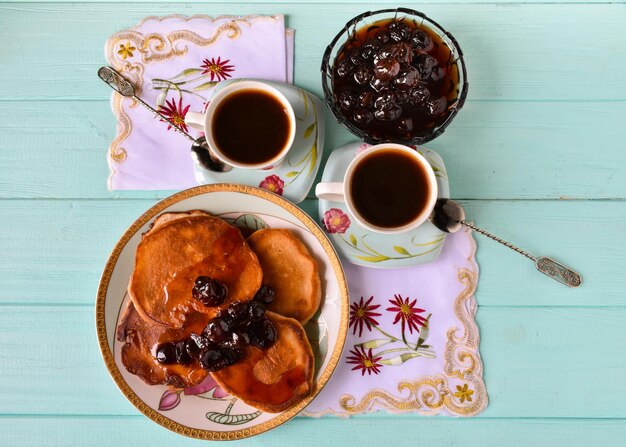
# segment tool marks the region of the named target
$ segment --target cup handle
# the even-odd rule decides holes
[[[199,130],[204,131],[205,114],[203,113],[188,111],[185,116],[185,123],[191,127]]]
[[[326,182],[317,184],[315,191],[316,196],[321,199],[330,201],[341,202],[345,202],[345,199],[343,191],[343,182]]]

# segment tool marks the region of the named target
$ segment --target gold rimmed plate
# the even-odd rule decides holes
[[[299,413],[319,392],[327,382],[337,365],[345,342],[348,322],[348,290],[340,262],[327,237],[314,221],[300,209],[281,197],[258,188],[231,184],[216,184],[192,188],[170,196],[149,209],[134,222],[117,243],[105,266],[99,285],[96,306],[96,322],[99,345],[107,368],[119,389],[138,410],[157,423],[177,433],[200,439],[221,440],[240,439],[259,434],[281,425]],[[185,389],[171,389],[164,385],[150,386],[126,370],[121,361],[121,343],[115,339],[115,330],[123,308],[128,299],[126,289],[133,269],[136,248],[143,233],[148,230],[155,217],[164,212],[188,211],[194,209],[202,209],[250,232],[265,227],[290,229],[305,243],[318,262],[323,286],[323,297],[319,312],[305,327],[315,355],[316,367],[314,392],[303,401],[282,413],[269,413],[261,412],[223,391],[209,378],[198,386]]]

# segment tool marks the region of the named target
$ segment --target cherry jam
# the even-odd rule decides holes
[[[449,105],[455,101],[459,93],[459,69],[450,48],[433,29],[405,17],[378,21],[359,29],[339,50],[333,67],[332,80],[335,102],[342,115],[356,127],[378,141],[406,141],[428,134],[436,126],[446,120],[450,112]]]

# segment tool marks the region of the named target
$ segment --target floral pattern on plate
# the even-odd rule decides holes
[[[324,386],[339,363],[347,331],[349,308],[347,288],[340,263],[329,241],[316,223],[295,205],[268,191],[243,185],[221,184],[200,186],[174,194],[155,205],[139,217],[124,234],[114,249],[104,269],[96,303],[96,322],[99,342],[105,363],[116,384],[127,398],[137,409],[156,422],[176,432],[203,439],[239,439],[261,433],[284,423],[304,408]],[[228,395],[211,381],[205,381],[197,386],[181,390],[171,389],[164,385],[151,386],[126,370],[121,360],[122,344],[115,337],[118,322],[128,300],[127,287],[132,270],[136,247],[156,216],[164,212],[186,211],[191,209],[204,209],[241,228],[246,235],[261,228],[287,228],[296,234],[321,264],[320,275],[324,285],[322,303],[318,313],[304,326],[315,356],[315,386],[312,395],[284,412],[276,414],[258,411],[241,400]]]
[[[214,423],[224,425],[238,425],[247,424],[263,414],[221,389],[212,376],[208,375],[202,382],[194,386],[182,389],[174,389],[163,386],[159,386],[164,389],[160,398],[157,409],[162,412],[174,410],[187,399],[192,398],[214,401],[204,409],[211,409],[204,414],[208,420]],[[271,227],[268,221],[272,221],[276,224],[284,221],[281,217],[273,215],[265,215],[261,213],[244,213],[227,211],[215,215],[240,229],[243,235],[247,237],[257,230]],[[305,330],[310,341],[316,360],[316,370],[318,371],[327,353],[327,326],[324,318],[319,311],[305,326]],[[199,409],[197,404],[192,403],[185,408]],[[129,299],[127,294],[124,295],[124,303]],[[120,349],[120,343],[116,341],[115,345]],[[219,403],[224,403],[220,407]]]

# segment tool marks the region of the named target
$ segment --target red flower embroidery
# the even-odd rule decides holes
[[[348,351],[353,355],[347,357],[347,363],[357,365],[352,368],[353,371],[360,369],[363,377],[366,371],[370,375],[373,373],[378,375],[380,371],[379,368],[383,366],[379,362],[383,357],[378,357],[374,358],[371,349],[367,351],[361,346],[355,346],[355,350]]]
[[[275,193],[279,195],[282,195],[284,191],[284,182],[279,176],[275,175],[268,176],[260,182],[259,187]]]
[[[213,81],[217,78],[217,81],[223,80],[232,77],[230,73],[234,71],[234,65],[226,65],[231,61],[227,60],[221,60],[221,57],[218,57],[216,61],[214,58],[208,59],[204,59],[201,68],[205,69],[202,74],[210,73],[210,80]]]
[[[373,295],[364,303],[364,297],[360,297],[360,302],[355,302],[351,304],[349,327],[353,327],[353,333],[355,335],[358,327],[359,333],[359,337],[361,337],[364,324],[371,331],[372,325],[377,326],[378,322],[373,317],[381,316],[381,314],[372,311],[380,307],[380,305],[370,305],[373,299]]]
[[[350,220],[346,214],[341,210],[337,208],[332,208],[325,212],[323,219],[323,223],[328,233],[338,233],[342,234],[346,232],[350,225]]]
[[[172,125],[177,126],[186,132],[188,132],[188,128],[185,122],[185,117],[190,107],[190,104],[183,108],[182,98],[180,98],[177,106],[174,98],[170,101],[166,101],[166,105],[159,106],[159,111],[168,118],[165,120],[161,119],[162,122],[169,122],[168,130],[172,129]]]
[[[395,319],[392,324],[396,324],[401,319],[402,333],[403,335],[405,331],[405,325],[408,326],[410,333],[412,333],[414,328],[419,333],[419,326],[425,326],[427,321],[426,319],[418,314],[426,311],[424,309],[416,308],[414,307],[418,299],[416,299],[409,303],[409,296],[404,301],[401,295],[394,295],[394,300],[389,300],[389,302],[395,306],[385,309],[388,311],[397,312]]]

